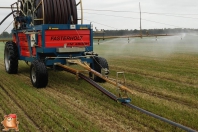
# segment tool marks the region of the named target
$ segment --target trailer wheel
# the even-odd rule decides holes
[[[102,74],[102,68],[109,70],[109,68],[108,63],[106,59],[101,57],[94,57],[94,66],[91,65],[91,69],[92,68],[96,71]],[[92,79],[97,82],[105,82],[105,80],[99,77],[94,75],[94,74],[91,73],[89,74]],[[108,75],[108,73],[104,73],[107,75]]]
[[[4,50],[4,60],[5,68],[6,72],[10,74],[14,74],[18,73],[18,50],[17,45],[13,42],[10,41],[6,42]]]
[[[48,82],[48,74],[47,69],[45,65],[42,61],[36,60],[34,60],[31,64],[30,71],[30,75],[31,81],[34,87],[38,88],[42,88],[47,86]]]

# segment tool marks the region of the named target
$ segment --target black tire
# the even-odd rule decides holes
[[[12,74],[17,74],[18,72],[18,50],[17,45],[13,42],[10,41],[6,42],[4,50],[4,59],[5,69],[7,73]]]
[[[43,88],[47,86],[48,82],[48,74],[47,69],[45,65],[42,61],[36,60],[34,60],[31,64],[30,71],[30,75],[31,81],[34,87],[39,88]]]
[[[99,73],[103,74],[102,73],[102,68],[106,68],[108,71],[109,69],[108,63],[106,59],[101,57],[94,57],[93,60],[94,64],[93,62],[93,66],[91,65],[90,65],[92,69],[93,69]],[[94,74],[91,73],[89,74],[92,79],[97,82],[105,82],[105,80],[99,77],[94,75]],[[108,75],[108,73],[105,74]]]

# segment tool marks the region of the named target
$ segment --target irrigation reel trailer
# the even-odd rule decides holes
[[[4,56],[5,70],[10,74],[16,74],[18,71],[18,61],[23,60],[27,63],[31,63],[30,70],[30,75],[31,81],[34,87],[39,88],[46,87],[48,83],[48,74],[47,67],[62,70],[73,71],[78,76],[79,71],[70,67],[64,65],[68,64],[77,64],[89,71],[89,77],[93,79],[96,82],[108,82],[118,87],[118,89],[123,92],[119,94],[120,98],[117,99],[121,102],[130,102],[131,100],[126,93],[127,91],[132,93],[132,91],[124,86],[117,83],[108,79],[109,69],[108,64],[106,59],[98,56],[99,55],[93,52],[93,30],[91,24],[82,24],[83,20],[82,5],[82,1],[80,0],[78,4],[75,0],[19,0],[10,6],[12,11],[1,23],[8,17],[13,14],[14,22],[14,26],[12,31],[13,37],[13,41],[7,41],[5,45]],[[78,5],[81,10],[81,19],[78,19]],[[81,24],[78,24],[78,21],[81,21]],[[124,98],[122,96],[124,92]]]
[[[109,70],[108,64],[106,59],[98,56],[99,55],[93,52],[93,30],[91,24],[82,24],[83,17],[82,10],[82,4],[81,0],[76,5],[76,0],[19,0],[11,5],[12,12],[5,17],[0,23],[0,25],[12,14],[14,18],[14,26],[12,31],[13,37],[13,41],[7,41],[5,45],[4,56],[5,70],[10,74],[16,74],[18,71],[18,61],[21,60],[31,64],[30,69],[30,75],[31,81],[34,87],[39,88],[46,87],[48,83],[48,74],[47,67],[69,72],[85,80],[113,100],[117,101],[126,106],[137,110],[175,126],[187,131],[191,131],[194,132],[195,130],[174,122],[142,109],[134,105],[130,104],[131,99],[128,97],[127,92],[134,94],[130,89],[118,83],[118,75],[122,74],[125,82],[125,77],[123,72],[117,72],[117,77],[116,81],[113,81],[108,78]],[[97,83],[95,82],[104,82],[106,81],[116,86],[118,90],[118,96],[115,95],[108,91]],[[76,64],[86,69],[89,73],[89,78],[79,70],[67,65],[68,64]],[[81,19],[78,19],[77,6],[81,6]],[[81,20],[81,24],[77,24],[79,20]]]

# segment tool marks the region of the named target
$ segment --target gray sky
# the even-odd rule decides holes
[[[198,28],[198,0],[83,0],[84,16],[84,23],[88,23],[92,22],[94,27],[96,27],[99,29],[139,29],[140,25],[139,16],[139,2],[141,3],[142,15],[142,29],[167,28]],[[0,21],[9,13],[12,11],[8,9],[0,9]],[[4,24],[0,26],[0,33],[6,28],[13,19],[12,15]],[[18,0],[7,0],[2,2],[0,6],[9,6]],[[111,11],[93,11],[95,10],[113,10]],[[114,12],[116,11],[128,11],[126,12]],[[7,32],[10,32],[11,28],[8,28]],[[158,13],[156,14],[150,14],[152,13]]]

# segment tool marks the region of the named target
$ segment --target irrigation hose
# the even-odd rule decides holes
[[[177,127],[189,132],[196,132],[196,131],[190,128],[177,123],[172,121],[160,116],[145,110],[129,103],[122,103],[122,105],[129,106],[127,107],[135,109],[143,113],[155,118],[170,124]],[[91,79],[80,73],[79,76],[80,77],[91,84],[92,85],[106,95],[115,101],[117,101],[117,97],[113,94],[106,90],[106,89],[99,85]]]
[[[165,122],[177,127],[189,132],[195,132],[197,131],[190,128],[177,123],[172,121],[160,116],[145,110],[134,105],[128,103],[124,103],[126,104],[122,104],[124,105],[137,110],[150,116]]]
[[[78,21],[77,14],[76,0],[34,0],[36,1],[32,4],[31,5],[35,7],[28,7],[28,8],[33,11],[30,12],[35,13],[31,15],[38,19],[44,18],[43,21],[39,20],[41,21],[36,20],[34,23],[36,24],[34,25],[47,24],[67,24],[71,23],[73,24],[77,24]],[[41,5],[37,8],[35,12],[33,10],[38,6],[41,1],[43,1],[43,6]],[[23,7],[26,7],[24,6],[30,2],[27,0],[24,3]],[[24,13],[27,9],[23,9]],[[44,6],[44,10],[43,8]]]
[[[160,120],[162,121],[170,124],[177,127],[189,132],[197,132],[197,131],[190,128],[182,125],[178,123],[174,122],[170,120],[155,114],[145,110],[141,108],[136,106],[129,103],[122,103],[122,105],[126,106],[133,109],[137,110],[145,114]],[[117,101],[117,99],[116,95],[113,94],[104,88],[88,77],[80,73],[79,72],[78,76],[86,81],[96,88],[103,93],[113,100],[116,101]],[[76,75],[75,71],[71,71],[71,70],[60,67],[61,69],[71,73],[75,75]]]
[[[13,11],[6,16],[0,23],[0,25],[11,15],[16,12],[18,11],[16,10]]]

